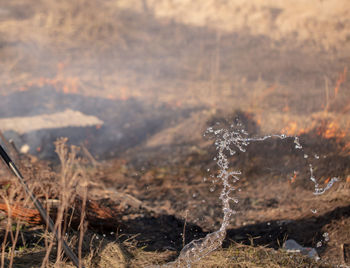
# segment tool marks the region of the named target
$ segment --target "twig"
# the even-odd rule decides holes
[[[325,74],[324,78],[325,82],[326,99],[326,105],[324,111],[327,112],[328,112],[329,106],[329,87],[328,82],[328,78]]]
[[[83,152],[88,158],[93,166],[95,167],[100,165],[95,159],[92,155],[88,150],[84,144],[82,143],[81,142],[81,147]]]
[[[11,143],[11,148],[12,148],[14,153],[17,158],[21,157],[20,156],[20,154],[16,145],[15,146],[15,142],[11,139],[9,141],[10,145]]]
[[[14,150],[12,145],[11,144],[3,134],[1,130],[0,132],[0,138],[3,142],[6,147],[6,148],[10,150],[11,155],[15,155],[16,157],[16,152],[12,151]]]
[[[80,261],[82,258],[82,246],[84,233],[85,229],[84,222],[86,214],[86,210],[87,192],[87,183],[86,180],[83,186],[84,188],[83,193],[82,206],[81,213],[81,217],[79,227],[80,233],[79,237],[78,252],[78,257]]]
[[[183,248],[186,244],[185,242],[186,237],[185,239],[186,232],[187,218],[188,214],[188,210],[186,210],[185,215],[184,224],[182,236]]]

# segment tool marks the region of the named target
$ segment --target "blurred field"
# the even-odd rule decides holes
[[[347,231],[348,214],[350,135],[350,84],[349,80],[350,56],[350,5],[347,0],[317,0],[275,1],[165,0],[35,1],[14,0],[0,3],[0,100],[6,100],[1,110],[16,114],[15,92],[33,93],[22,106],[34,114],[44,110],[54,112],[58,104],[89,107],[91,114],[107,115],[114,130],[120,130],[128,138],[118,150],[113,141],[106,139],[104,147],[113,150],[107,162],[98,163],[85,151],[83,173],[88,182],[88,199],[109,201],[120,209],[126,201],[132,211],[123,208],[115,221],[111,220],[113,235],[107,235],[106,244],[92,244],[92,236],[106,234],[102,229],[86,229],[87,237],[83,247],[83,257],[91,267],[139,267],[173,260],[187,239],[193,239],[217,228],[222,217],[218,197],[220,186],[210,192],[211,182],[202,180],[208,176],[207,169],[215,170],[214,152],[210,141],[202,139],[206,127],[239,117],[252,135],[283,133],[300,136],[307,152],[322,155],[315,170],[323,187],[331,176],[339,176],[342,182],[320,199],[312,195],[306,160],[291,149],[292,145],[273,140],[266,144],[252,146],[249,152],[234,159],[235,165],[244,171],[241,187],[240,213],[233,219],[224,249],[202,260],[198,267],[309,267],[316,264],[301,256],[290,258],[284,251],[260,248],[266,245],[276,249],[281,248],[286,233],[308,246],[315,247],[327,230],[332,240],[317,250],[326,265],[349,264],[346,248],[350,241]],[[32,254],[43,259],[48,247],[33,237],[31,227],[21,233],[38,247],[31,246],[13,255],[10,250],[3,254],[6,264],[11,258],[24,267]],[[39,170],[58,179],[58,167],[31,156],[22,156],[22,166],[34,181]],[[63,265],[59,256],[51,254],[47,265]],[[72,227],[72,245],[78,243],[78,231]],[[41,98],[45,91],[59,101]],[[124,110],[119,117],[113,115],[117,106]],[[9,223],[3,222],[4,235],[10,231]],[[46,230],[38,230],[40,234],[48,244]],[[100,252],[105,249],[113,256],[104,258]],[[186,229],[187,223],[189,237],[177,234]],[[232,244],[232,240],[258,247]],[[129,198],[120,202],[118,193]],[[59,97],[53,91],[63,93],[67,98]],[[315,216],[312,211],[316,206],[319,212]],[[118,261],[114,262],[113,253],[118,255]],[[93,100],[84,106],[88,96]],[[127,226],[117,228],[119,221]],[[98,99],[107,100],[97,106]],[[4,172],[1,177],[6,181],[7,176]],[[44,188],[39,191],[46,198]],[[39,262],[30,267],[41,267]],[[4,187],[2,197],[8,194]],[[107,202],[110,210],[116,209]]]
[[[36,1],[30,4],[26,1],[16,1],[2,5],[1,42],[1,93],[6,94],[16,90],[53,85],[63,91],[107,98],[127,99],[133,97],[151,102],[165,103],[175,106],[197,106],[202,105],[226,110],[239,109],[252,110],[267,131],[282,129],[289,122],[279,116],[281,110],[292,112],[316,112],[325,108],[327,96],[324,88],[329,87],[331,97],[340,75],[347,66],[349,43],[348,20],[349,5],[344,1],[299,1],[291,3],[267,1],[252,1],[248,4],[243,1],[232,1],[228,3],[217,1],[194,2],[190,1],[119,1],[115,3],[111,1],[90,2],[81,0],[73,3],[66,1]],[[341,84],[339,94],[346,96],[347,81]],[[278,115],[277,119],[272,121],[269,111]],[[303,125],[303,118],[297,118]]]
[[[253,35],[262,35],[267,36],[272,39],[282,41],[283,39],[294,38],[300,42],[305,42],[309,44],[313,44],[324,50],[335,49],[347,44],[349,40],[349,30],[346,26],[350,23],[348,16],[350,8],[348,2],[344,0],[330,1],[315,0],[311,1],[298,0],[293,2],[280,0],[276,1],[264,0],[266,1],[245,1],[241,0],[228,2],[211,0],[207,1],[195,2],[187,0],[175,1],[163,0],[165,1],[155,1],[149,0],[139,1],[119,1],[118,6],[125,8],[131,8],[140,12],[147,11],[153,12],[157,18],[169,18],[181,23],[203,27],[207,27],[226,32],[240,31],[244,30]]]

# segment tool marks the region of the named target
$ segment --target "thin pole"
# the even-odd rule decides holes
[[[53,232],[57,240],[58,239],[59,239],[58,233],[56,229],[54,228],[54,224],[51,218],[43,207],[39,200],[35,197],[34,193],[30,190],[24,179],[22,175],[14,163],[6,152],[0,144],[0,153],[1,157],[6,164],[13,173],[19,180],[25,191],[30,198],[33,202],[36,208],[39,212],[43,220],[47,223],[49,228],[51,232]],[[62,239],[63,248],[66,254],[76,267],[80,267],[84,268],[84,267],[79,261],[79,260],[73,251],[72,251],[63,238]]]

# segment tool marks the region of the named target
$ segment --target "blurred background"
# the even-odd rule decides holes
[[[112,154],[148,139],[147,145],[152,146],[179,142],[179,136],[184,143],[200,137],[206,128],[200,124],[219,111],[226,115],[238,110],[252,114],[262,133],[285,132],[292,135],[304,133],[322,124],[328,136],[344,135],[348,128],[347,112],[350,108],[348,93],[349,83],[346,78],[348,69],[350,36],[349,21],[350,6],[345,0],[279,1],[224,1],[212,0],[196,2],[183,0],[175,1],[166,0],[158,1],[145,0],[119,1],[25,1],[2,2],[0,9],[0,36],[1,73],[0,93],[2,97],[0,116],[4,118],[50,114],[70,109],[97,116],[100,120],[108,122],[102,130],[107,132],[104,142],[90,141],[88,146],[93,150],[109,142],[108,147],[98,152]],[[44,144],[33,137],[17,138],[18,146],[29,143],[31,153],[47,154]],[[3,124],[5,130],[11,131],[14,127]],[[46,128],[38,123],[36,130]],[[48,138],[44,143],[49,143],[53,139]],[[76,133],[77,139],[84,139]],[[328,121],[334,121],[330,127]],[[22,128],[22,134],[28,132]]]

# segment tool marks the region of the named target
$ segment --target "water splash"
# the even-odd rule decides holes
[[[236,214],[236,211],[232,208],[232,204],[238,204],[238,199],[233,196],[236,189],[233,184],[240,179],[241,171],[230,171],[229,161],[228,157],[236,154],[237,150],[245,152],[248,145],[252,142],[263,141],[270,138],[275,137],[282,139],[288,138],[286,135],[268,135],[263,137],[253,138],[248,137],[248,133],[243,129],[241,123],[230,125],[230,129],[215,129],[212,127],[208,128],[204,135],[209,135],[214,137],[217,154],[215,158],[219,169],[219,173],[216,177],[216,179],[221,181],[223,186],[221,193],[219,197],[222,203],[223,217],[222,223],[220,229],[212,233],[210,233],[205,237],[191,242],[182,249],[178,258],[173,262],[164,265],[164,267],[190,267],[192,263],[196,262],[208,254],[220,247],[226,236],[226,231],[232,215]],[[300,146],[298,140],[295,140],[296,146]]]
[[[231,130],[223,129],[214,130],[212,127],[207,129],[205,135],[213,135],[215,138],[215,144],[217,151],[216,161],[219,168],[219,174],[215,177],[222,182],[223,188],[220,195],[220,200],[222,201],[223,213],[224,214],[222,223],[220,229],[212,233],[210,233],[205,237],[191,242],[182,249],[179,256],[176,261],[167,264],[163,267],[190,267],[192,263],[196,262],[222,245],[222,243],[226,236],[226,232],[231,216],[237,212],[231,207],[231,203],[237,203],[237,199],[233,195],[235,188],[233,184],[239,180],[240,171],[229,171],[229,164],[228,155],[232,156],[232,155],[236,154],[236,149],[245,152],[247,147],[252,140],[251,138],[248,138],[248,133],[238,125],[238,129],[235,129],[236,125],[231,125]]]
[[[248,145],[252,142],[258,142],[273,138],[285,139],[290,138],[294,138],[295,149],[301,150],[305,159],[309,157],[303,152],[303,148],[300,143],[299,138],[295,136],[288,136],[284,134],[278,135],[268,135],[261,137],[248,137],[248,133],[243,129],[241,124],[230,125],[230,129],[218,129],[216,130],[212,127],[208,128],[204,135],[212,135],[215,139],[215,144],[218,155],[214,158],[219,169],[219,173],[216,177],[216,181],[221,181],[223,186],[221,193],[219,197],[222,203],[223,218],[221,226],[217,231],[210,233],[203,238],[191,241],[181,251],[177,259],[173,262],[167,263],[161,267],[191,267],[191,264],[197,262],[201,259],[221,246],[226,236],[227,229],[232,215],[237,213],[231,206],[239,202],[233,195],[236,189],[233,184],[238,181],[242,171],[230,171],[229,161],[228,157],[236,154],[237,150],[245,152]],[[324,188],[320,187],[313,173],[312,165],[310,163],[310,180],[315,184],[315,195],[320,195],[327,191],[339,179],[334,177],[330,181]],[[318,154],[314,158],[319,159]]]
[[[320,186],[315,177],[314,176],[313,168],[312,164],[309,164],[310,175],[310,179],[314,184],[314,195],[321,195],[323,194],[332,187],[335,182],[339,181],[339,178],[335,177],[331,178],[330,180],[324,188]]]

